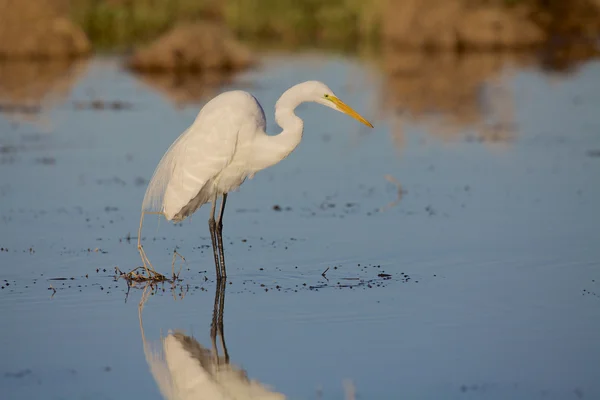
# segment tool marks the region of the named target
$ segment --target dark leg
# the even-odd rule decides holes
[[[216,282],[214,305],[212,319],[210,337],[211,335],[212,349],[213,357],[218,364],[221,364],[221,358],[219,354],[216,337],[219,336],[224,355],[224,360],[227,365],[229,362],[229,357],[224,338],[224,326],[223,321],[224,303],[226,284],[226,280],[220,280]]]
[[[221,278],[221,274],[219,258],[217,250],[216,227],[214,216],[215,213],[217,196],[213,199],[212,207],[208,223],[211,236],[212,245],[216,271],[216,278],[218,282]]]
[[[220,333],[220,337],[221,345],[223,351],[226,364],[229,364],[229,357],[227,348],[225,343],[224,334],[224,325],[223,321],[224,307],[225,294],[226,286],[226,281],[222,280],[219,285],[219,305],[218,324],[218,328]]]
[[[219,254],[221,262],[221,276],[226,279],[226,270],[224,252],[222,233],[223,225],[223,221],[222,223],[226,203],[227,197],[227,192],[223,196],[220,210],[216,227],[217,233],[217,238],[219,246]]]
[[[218,327],[218,320],[217,320],[219,304],[219,289],[221,285],[220,280],[217,280],[216,285],[215,291],[215,295],[212,319],[211,326],[210,334],[212,347],[212,355],[214,360],[218,363],[218,359],[219,357],[218,352],[218,348],[216,343],[216,339]]]

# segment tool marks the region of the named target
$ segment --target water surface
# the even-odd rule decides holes
[[[201,104],[218,92],[241,87],[251,91],[264,105],[270,133],[279,132],[273,121],[273,105],[283,91],[301,80],[320,79],[376,125],[369,131],[350,118],[315,105],[302,105],[297,112],[305,121],[305,137],[296,151],[279,165],[258,174],[229,197],[224,229],[228,272],[224,318],[225,335],[232,362],[245,368],[250,376],[293,398],[344,399],[343,381],[350,379],[362,399],[417,398],[600,398],[598,333],[600,329],[600,185],[600,63],[594,60],[562,74],[547,73],[532,64],[502,63],[481,76],[468,73],[472,67],[451,63],[447,81],[436,84],[427,68],[410,80],[401,74],[382,75],[377,66],[338,56],[308,55],[267,55],[263,67],[231,79],[192,84],[136,78],[121,69],[116,59],[98,58],[63,73],[58,85],[44,84],[30,90],[34,103],[58,92],[60,99],[44,104],[43,114],[0,114],[0,316],[0,387],[6,399],[77,399],[162,398],[144,357],[137,310],[141,292],[113,279],[115,265],[124,270],[140,265],[136,242],[140,206],[148,179],[169,144],[192,122]],[[170,330],[182,329],[207,347],[215,293],[214,270],[207,225],[205,208],[177,226],[148,216],[143,235],[147,253],[160,272],[169,273],[174,248],[186,258],[181,274],[182,284],[173,293],[167,284],[147,300],[143,317],[146,338],[156,341]],[[122,103],[118,109],[93,107],[94,100]],[[24,95],[4,92],[5,99],[23,104]]]

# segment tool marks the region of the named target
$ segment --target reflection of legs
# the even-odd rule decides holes
[[[229,364],[229,357],[227,348],[225,343],[224,334],[224,325],[223,321],[224,307],[225,294],[226,286],[226,281],[222,280],[220,284],[219,295],[219,300],[220,306],[218,318],[218,325],[220,333],[221,342],[221,346],[223,350],[226,365]]]
[[[215,291],[215,295],[212,319],[211,325],[211,329],[210,333],[212,345],[212,355],[215,362],[218,363],[218,359],[219,357],[218,352],[218,348],[216,343],[216,339],[218,327],[217,318],[219,306],[219,296],[220,280],[217,280],[216,285]]]
[[[141,237],[143,221],[146,214],[164,215],[162,212],[154,212],[142,211],[141,216],[138,232],[138,242],[137,246],[143,263],[143,266],[149,278],[151,276],[150,269],[155,275],[156,273],[147,256],[141,244]]]
[[[224,310],[224,304],[226,284],[225,280],[220,280],[216,282],[215,297],[211,328],[212,353],[215,360],[220,365],[220,358],[218,352],[218,347],[216,341],[217,334],[220,337],[220,343],[223,350],[225,363],[229,364],[229,357],[227,348],[225,343],[224,334],[223,314]]]
[[[148,297],[151,292],[151,290],[149,291],[150,287],[151,286],[147,284],[144,288],[142,294],[140,302],[138,305],[138,317],[141,331],[142,339],[144,346],[145,351],[146,349],[146,343],[142,319],[142,314],[143,308],[148,298]]]
[[[217,248],[216,229],[216,225],[214,216],[216,207],[217,195],[215,194],[212,204],[212,208],[210,214],[209,221],[208,221],[212,244],[215,263],[217,281],[221,279],[221,274],[219,265],[220,265],[218,253]]]
[[[227,197],[227,192],[222,197],[222,201],[217,223],[216,227],[217,231],[217,238],[219,246],[219,252],[221,264],[220,265],[222,278],[226,278],[226,270],[224,252],[222,233],[223,225],[222,221],[224,213]]]

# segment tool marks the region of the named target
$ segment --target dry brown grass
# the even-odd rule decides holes
[[[231,70],[236,70],[244,68],[254,63],[254,58],[248,48],[238,42],[225,27],[217,23],[207,22],[186,24],[176,27],[153,43],[137,51],[128,62],[129,67],[137,71],[160,72],[199,72]]]
[[[387,0],[382,17],[382,31],[384,40],[404,49],[471,50],[525,49],[539,46],[547,42],[552,35],[559,35],[563,38],[588,39],[595,40],[600,32],[600,1],[596,0],[499,0]]]
[[[83,31],[69,20],[69,0],[0,0],[0,58],[37,58],[35,59],[73,57],[88,53],[91,47],[89,42]]]
[[[448,50],[470,49],[517,48],[529,47],[541,44],[546,40],[546,33],[535,23],[527,18],[525,8],[521,7],[510,8],[492,5],[481,6],[470,0],[447,1],[443,0],[389,0],[383,19],[383,35],[385,39],[399,47],[411,49],[420,49],[424,48]]]

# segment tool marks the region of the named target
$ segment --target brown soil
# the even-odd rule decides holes
[[[248,49],[237,41],[224,26],[212,22],[197,22],[178,26],[148,46],[135,52],[128,63],[129,67],[137,71],[158,72],[198,72],[236,70],[244,68],[254,63],[254,58]]]
[[[456,0],[452,1],[440,0],[389,0],[384,13],[382,29],[384,40],[401,48],[414,49],[463,50],[491,50],[531,48],[544,44],[556,36],[581,39],[595,39],[600,33],[600,0],[574,0],[569,2],[554,0],[524,0],[511,7],[506,5],[506,1],[494,0]]]
[[[82,55],[90,52],[90,44],[86,36],[81,29],[68,20],[69,0],[0,0],[0,58],[62,58]]]

